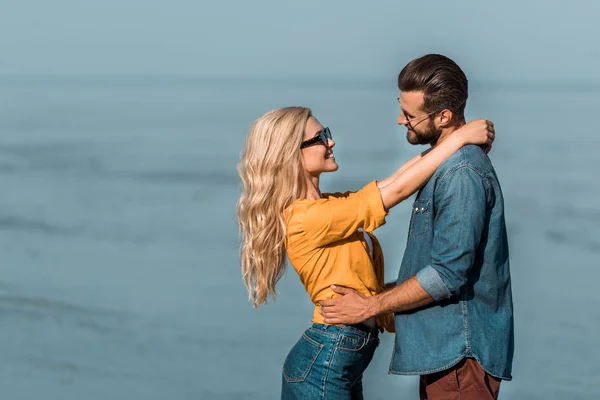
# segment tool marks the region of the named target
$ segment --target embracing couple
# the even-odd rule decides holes
[[[244,189],[238,204],[238,215],[242,236],[241,259],[243,277],[256,307],[275,294],[275,285],[285,270],[286,256],[298,274],[315,306],[312,323],[289,352],[283,366],[281,399],[363,399],[362,375],[371,361],[382,331],[395,332],[395,344],[390,369],[391,374],[420,375],[420,399],[496,399],[502,380],[510,380],[513,351],[513,310],[503,198],[498,178],[487,155],[494,139],[494,125],[485,119],[465,123],[464,112],[468,95],[468,80],[459,66],[447,57],[431,54],[412,61],[398,75],[400,112],[398,123],[407,127],[407,141],[431,147],[410,160],[389,177],[371,182],[356,192],[322,193],[319,186],[320,173],[338,170],[333,151],[335,144],[330,130],[322,125],[306,107],[290,107],[274,110],[257,119],[250,133],[238,167]],[[372,232],[384,223],[389,210],[415,193],[407,243],[397,282],[385,285],[382,249]]]

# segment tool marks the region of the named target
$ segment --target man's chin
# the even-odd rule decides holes
[[[429,138],[422,136],[418,135],[413,132],[414,133],[407,133],[407,141],[412,145],[428,145],[434,142],[436,140],[433,138]]]
[[[408,142],[412,145],[417,145],[421,144],[418,136],[413,132],[407,132],[406,138]]]

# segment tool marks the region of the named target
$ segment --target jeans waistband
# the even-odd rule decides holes
[[[361,323],[349,325],[332,325],[313,323],[312,327],[319,330],[332,332],[347,331],[352,332],[365,337],[376,337],[379,333],[379,329],[376,327],[371,327],[365,324]]]

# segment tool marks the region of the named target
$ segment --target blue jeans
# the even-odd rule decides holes
[[[283,370],[281,400],[314,400],[318,399],[337,400],[356,400],[363,399],[362,375],[371,361],[375,350],[379,344],[378,330],[361,324],[350,326],[337,326],[318,324],[313,324],[302,336],[289,353],[284,363]]]

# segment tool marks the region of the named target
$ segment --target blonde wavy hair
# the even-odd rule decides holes
[[[266,302],[269,294],[274,300],[276,296],[275,286],[285,271],[286,260],[284,242],[286,231],[284,210],[297,199],[306,195],[306,183],[300,148],[303,138],[306,124],[312,113],[310,109],[302,107],[287,107],[273,110],[265,114],[256,120],[248,136],[238,167],[238,171],[243,184],[243,191],[237,205],[237,210],[241,236],[240,256],[243,279],[255,308]]]

